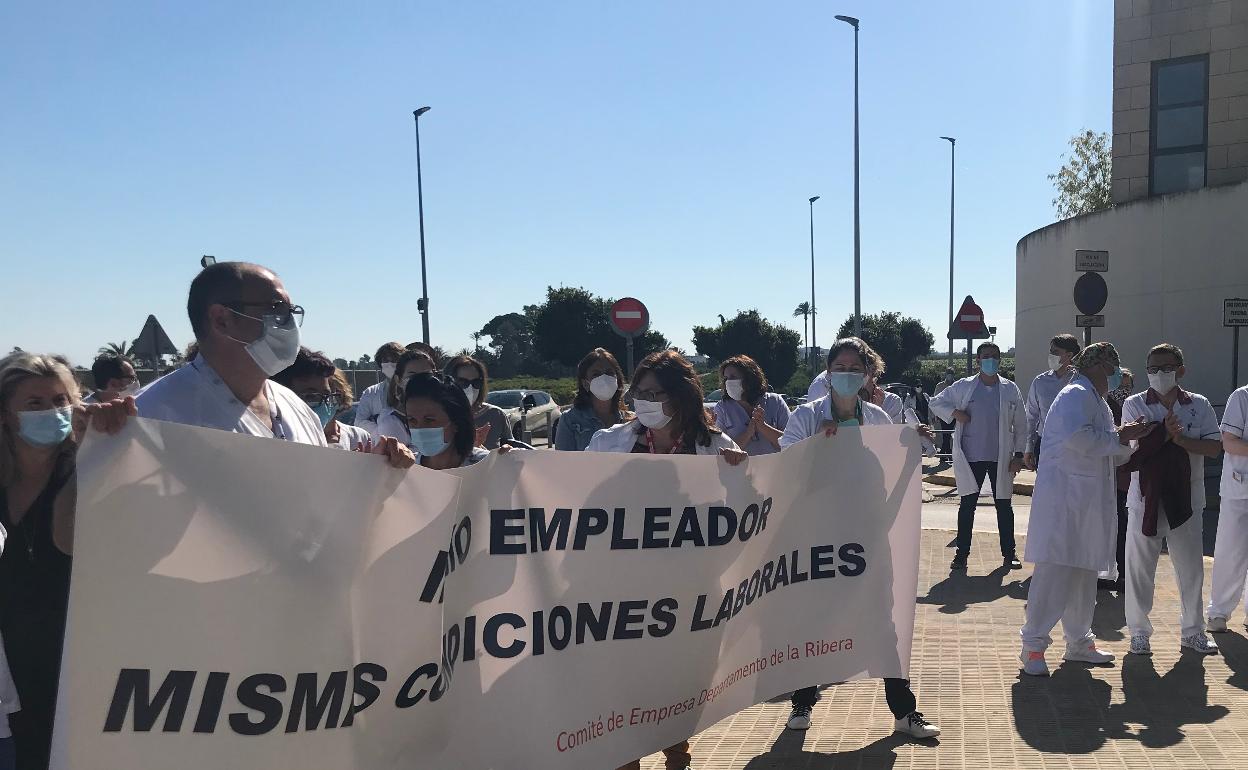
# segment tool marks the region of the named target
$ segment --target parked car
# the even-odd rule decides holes
[[[704,407],[709,410],[713,410],[717,403],[724,397],[724,393],[723,389],[716,389],[704,395]]]
[[[546,435],[547,427],[547,414],[551,415],[552,423],[559,417],[560,411],[550,394],[543,391],[533,390],[509,389],[490,392],[486,398],[487,402],[503,410],[506,414],[514,436],[519,438],[526,429],[536,435]]]

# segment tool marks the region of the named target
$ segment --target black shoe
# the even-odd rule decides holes
[[[1003,557],[1003,566],[1004,566],[1011,570],[1018,570],[1022,569],[1022,564],[1015,554]]]
[[[957,553],[951,563],[950,568],[952,570],[965,571],[967,568],[968,555],[964,553]]]

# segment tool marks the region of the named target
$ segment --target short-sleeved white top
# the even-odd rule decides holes
[[[1220,494],[1223,499],[1248,499],[1248,457],[1234,455],[1228,452],[1223,455],[1223,467],[1221,479]],[[1220,426],[1221,432],[1243,439],[1248,428],[1248,385],[1234,391],[1229,397]]]

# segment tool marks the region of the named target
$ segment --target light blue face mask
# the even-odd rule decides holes
[[[860,372],[842,371],[834,371],[828,373],[828,383],[832,390],[841,395],[846,396],[858,393],[865,383],[866,375]]]
[[[312,408],[320,420],[322,428],[326,427],[330,421],[334,419],[337,409],[336,405],[331,403],[326,402]]]
[[[449,442],[445,439],[445,429],[438,427],[431,428],[419,428],[409,429],[410,439],[410,445],[415,452],[422,456],[431,457],[439,455],[449,446]]]
[[[861,424],[858,418],[850,418],[848,419],[839,421],[839,427],[859,427]]]
[[[1120,367],[1116,367],[1115,371],[1108,376],[1108,391],[1116,391],[1121,385],[1124,376]]]
[[[48,410],[28,411],[18,412],[19,424],[19,436],[29,445],[43,448],[57,446],[64,442],[71,434],[73,408],[68,406]]]
[[[986,358],[981,360],[980,365],[981,372],[990,376],[998,374],[1000,365],[1000,360],[993,358]]]

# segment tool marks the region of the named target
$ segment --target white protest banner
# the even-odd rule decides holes
[[[907,676],[918,561],[921,450],[918,434],[902,426],[843,430],[733,468],[718,458],[515,451],[454,472],[394,471],[378,458],[136,419],[118,438],[93,436],[82,450],[74,567],[54,766],[62,768],[338,768],[612,768],[681,740],[754,703],[806,685],[865,677]]]

